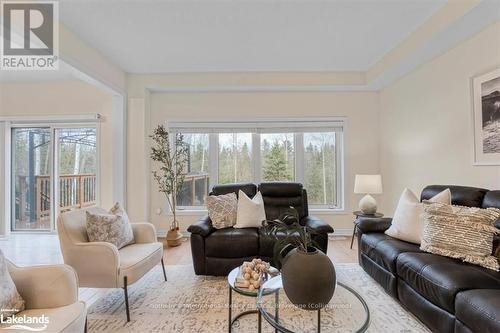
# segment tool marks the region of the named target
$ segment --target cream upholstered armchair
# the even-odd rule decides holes
[[[75,271],[69,265],[54,265],[23,267],[18,267],[8,261],[8,266],[9,272],[18,291],[26,303],[26,309],[15,316],[20,317],[25,316],[28,318],[41,317],[43,314],[48,320],[47,326],[43,331],[53,333],[57,332],[72,333],[81,333],[86,331],[86,318],[87,314],[85,302],[78,302],[78,279]],[[10,333],[19,332],[19,328],[7,328],[12,325],[5,323],[0,323],[0,332]],[[35,329],[44,325],[40,324],[24,324],[27,326]]]
[[[127,286],[137,281],[158,264],[161,263],[165,281],[167,281],[163,259],[163,244],[157,241],[155,227],[150,223],[131,223],[135,242],[120,249],[113,244],[105,242],[89,242],[86,229],[86,211],[98,214],[107,214],[106,210],[96,207],[67,212],[60,215],[57,222],[58,232],[64,262],[74,268],[78,275],[80,287],[101,288],[123,288],[124,292],[127,320],[130,321],[130,316]]]

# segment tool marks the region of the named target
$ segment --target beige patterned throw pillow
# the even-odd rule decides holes
[[[491,255],[493,246],[493,236],[500,232],[500,230],[494,227],[494,223],[500,216],[500,209],[491,208],[485,209],[470,207],[455,206],[438,203],[426,204],[424,208],[424,216],[425,222],[422,240],[420,248],[424,251],[444,256],[461,259],[465,262],[479,265],[499,272],[499,263],[497,258]]]
[[[229,193],[229,194],[214,196],[208,196],[206,200],[208,214],[212,222],[213,228],[220,229],[234,226],[236,224],[237,210],[238,201],[235,193]]]
[[[88,237],[90,242],[96,242],[100,241],[112,243],[119,249],[134,242],[132,227],[131,226],[127,215],[118,202],[110,210],[109,214],[95,214],[88,211],[86,213],[86,226]]]
[[[0,314],[4,317],[9,317],[19,312],[24,310],[25,306],[25,302],[24,301],[18,292],[14,283],[11,277],[8,269],[7,262],[1,250],[0,251]]]

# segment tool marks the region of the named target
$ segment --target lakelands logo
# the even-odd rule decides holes
[[[2,39],[1,43],[0,66],[0,70],[57,70],[58,68],[58,2],[52,1],[0,1],[2,10],[2,16],[1,33]]]
[[[5,327],[1,330],[17,330],[27,332],[41,332],[46,330],[50,321],[48,317],[42,314],[41,316],[28,316],[24,315],[20,316],[13,315],[6,318],[3,314],[0,314],[0,324],[5,325]]]

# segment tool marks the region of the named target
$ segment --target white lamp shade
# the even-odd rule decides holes
[[[354,193],[361,194],[381,194],[383,190],[382,187],[382,182],[381,175],[356,175],[355,180]]]

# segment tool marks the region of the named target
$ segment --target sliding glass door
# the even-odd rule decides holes
[[[51,185],[52,163],[53,158],[52,151],[52,132],[50,128],[16,128],[12,130],[12,190],[13,194],[12,217],[12,230],[38,230],[47,231],[51,230]]]
[[[61,128],[56,130],[58,146],[58,176],[59,210],[63,212],[82,208],[94,205],[96,203],[97,191],[97,132],[95,128]]]
[[[97,128],[89,126],[83,127],[62,127],[49,126],[45,127],[17,127],[12,129],[12,162],[11,167],[12,183],[12,231],[51,231],[55,229],[55,218],[59,213],[95,205],[98,197],[97,167],[98,163],[97,141]]]

